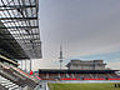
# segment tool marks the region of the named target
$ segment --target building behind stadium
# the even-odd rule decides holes
[[[105,70],[106,68],[105,67],[106,65],[103,60],[92,60],[88,61],[78,60],[72,60],[65,66],[67,66],[69,70]]]

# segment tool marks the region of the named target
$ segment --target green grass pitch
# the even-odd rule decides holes
[[[114,83],[92,83],[84,84],[86,83],[80,84],[65,84],[53,83],[49,83],[48,85],[50,89],[51,90],[120,90],[120,88],[116,88],[114,87]]]

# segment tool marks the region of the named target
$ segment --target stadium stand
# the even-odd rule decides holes
[[[39,11],[39,0],[0,0],[0,90],[37,90],[37,89],[39,86],[39,82],[40,78],[37,76],[27,74],[30,72],[25,72],[25,71],[17,67],[20,65],[18,63],[19,61],[28,60],[30,61],[30,71],[32,71],[32,64],[31,59],[37,59],[42,57],[41,50],[41,44],[39,30],[39,21],[38,17]]]
[[[27,87],[31,89],[29,90],[33,90],[38,84],[39,83],[38,79],[29,75],[18,68],[11,66],[7,66],[1,63],[0,64],[0,82],[1,80],[0,84],[2,87],[11,89],[12,88],[16,89],[16,90],[20,88],[21,87]]]
[[[120,76],[115,72],[117,72],[120,70],[115,70],[107,69],[105,66],[108,64],[104,63],[104,60],[91,60],[87,61],[81,60],[71,60],[66,66],[69,68],[67,69],[58,69],[60,70],[52,69],[39,69],[39,77],[43,80],[120,80]]]
[[[39,72],[39,77],[43,80],[120,80],[120,76],[115,73],[116,71],[120,71],[118,70],[52,70],[44,69],[40,69]]]

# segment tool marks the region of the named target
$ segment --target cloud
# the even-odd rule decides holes
[[[120,70],[120,62],[109,62],[107,66],[107,67],[111,68],[115,70]],[[120,60],[120,59],[119,58],[119,60]]]
[[[120,18],[120,0],[101,0],[99,1],[93,0],[46,0],[41,0],[40,3],[40,24],[42,41],[43,54],[43,58],[42,60],[38,60],[39,64],[36,60],[37,66],[37,68],[48,67],[53,67],[59,66],[58,60],[59,54],[59,47],[62,42],[63,45],[64,55],[65,59],[71,58],[75,58],[96,59],[103,59],[107,62],[110,63],[114,61],[118,62],[120,46]],[[69,61],[67,60],[64,62],[66,63]],[[113,66],[110,67],[114,68]]]

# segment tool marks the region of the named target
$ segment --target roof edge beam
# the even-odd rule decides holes
[[[0,18],[0,20],[15,20],[13,19],[20,20],[30,20],[37,19],[37,17],[25,17],[27,18],[19,17],[14,17],[8,18],[9,17],[5,18]]]
[[[12,8],[16,9],[21,8],[33,8],[34,7],[35,9],[36,5],[24,5],[26,6],[22,5],[15,5],[11,6],[13,5],[5,6],[7,5],[3,5],[1,6],[0,7],[0,8],[4,8],[2,7],[7,8]]]
[[[38,26],[14,26],[12,27],[0,27],[0,29],[10,29],[19,28],[22,29],[20,28],[25,29],[29,29],[38,28]]]

